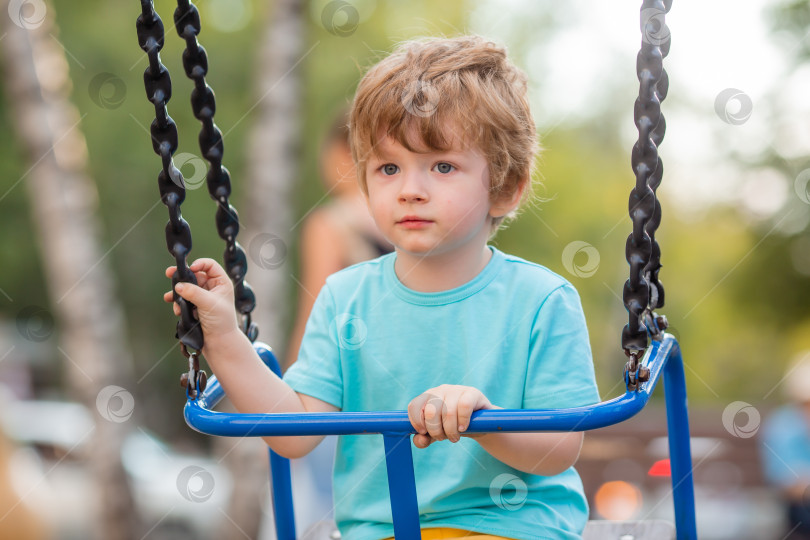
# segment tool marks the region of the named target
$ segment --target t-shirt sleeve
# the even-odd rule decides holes
[[[535,318],[531,331],[530,355],[524,392],[523,408],[565,408],[589,405],[600,401],[596,383],[587,327],[579,296],[573,286],[567,283],[551,292],[542,304]]]
[[[297,360],[286,372],[283,378],[296,392],[309,395],[343,409],[343,384],[337,335],[333,335],[335,330],[335,302],[327,284],[323,287],[314,304],[306,326]]]

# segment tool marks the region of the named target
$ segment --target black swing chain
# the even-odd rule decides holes
[[[174,165],[172,157],[178,147],[178,134],[176,125],[168,113],[167,104],[171,97],[171,80],[167,68],[161,63],[160,56],[165,37],[163,22],[154,9],[153,0],[141,0],[142,12],[135,23],[140,47],[147,53],[149,65],[144,72],[144,82],[147,98],[155,107],[155,118],[150,127],[153,149],[161,157],[162,169],[157,178],[162,202],[168,207],[169,219],[165,231],[167,247],[175,259],[177,270],[172,278],[172,288],[179,282],[197,283],[195,275],[187,266],[187,257],[192,248],[191,229],[181,214],[180,207],[185,198],[185,181],[179,169]],[[227,273],[235,283],[237,307],[244,317],[243,329],[253,342],[258,334],[255,325],[250,322],[250,313],[255,305],[255,297],[248,285],[243,282],[247,267],[245,253],[234,240],[239,227],[237,214],[226,198],[230,193],[229,173],[221,165],[223,147],[221,134],[213,123],[214,101],[213,92],[202,80],[203,94],[201,100],[196,87],[191,99],[195,116],[203,121],[200,143],[204,155],[212,164],[207,177],[209,191],[218,203],[217,226],[219,233],[227,242],[225,261]],[[191,397],[196,397],[198,388],[201,392],[205,386],[206,373],[200,370],[198,357],[204,341],[201,325],[194,315],[194,305],[174,293],[174,300],[180,307],[180,319],[177,323],[177,337],[180,341],[182,351],[189,361],[189,371],[180,379]],[[207,62],[204,51],[199,50],[195,58],[194,53],[187,55],[198,61],[196,65],[187,61],[184,53],[184,65],[188,73],[205,74]],[[182,20],[188,28],[188,16],[194,17],[196,10],[191,4],[179,2],[177,19]],[[196,32],[199,33],[199,18],[196,14]]]
[[[633,230],[626,241],[626,259],[630,266],[630,275],[624,286],[623,299],[629,315],[629,322],[622,331],[622,346],[629,359],[625,367],[625,379],[628,389],[637,389],[639,384],[649,379],[649,370],[640,364],[640,359],[648,345],[648,333],[655,339],[659,339],[667,325],[666,318],[655,314],[653,310],[664,306],[664,289],[658,278],[660,267],[660,248],[654,236],[661,220],[661,207],[656,195],[663,173],[663,164],[657,150],[665,135],[666,123],[660,107],[668,91],[668,76],[663,67],[663,59],[669,52],[671,41],[669,30],[665,23],[665,15],[671,8],[671,0],[644,0],[641,7],[642,45],[637,57],[637,72],[640,85],[638,98],[635,103],[634,118],[640,136],[633,147],[631,161],[637,182],[629,197],[629,213],[633,223]]]
[[[246,254],[236,239],[240,226],[237,210],[228,202],[231,192],[230,173],[222,164],[224,149],[222,133],[213,121],[216,108],[214,92],[205,80],[208,69],[208,59],[205,49],[197,42],[197,36],[201,31],[200,17],[196,6],[188,0],[178,0],[174,16],[175,27],[179,36],[187,42],[182,58],[186,76],[196,83],[191,95],[191,104],[194,115],[202,124],[198,139],[202,155],[210,163],[206,181],[210,196],[217,203],[216,224],[218,234],[226,243],[223,259],[225,269],[233,283],[236,309],[243,317],[242,329],[252,343],[258,335],[258,328],[251,320],[251,313],[255,306],[255,296],[250,286],[244,282],[248,264]]]
[[[180,207],[185,198],[185,183],[181,173],[174,165],[172,157],[178,146],[178,135],[176,125],[168,113],[167,104],[171,97],[171,80],[167,69],[161,62],[159,54],[164,44],[163,23],[154,10],[151,0],[141,0],[142,13],[137,20],[136,26],[140,46],[148,54],[149,64],[144,73],[144,81],[147,97],[155,107],[155,118],[150,129],[154,152],[162,158],[162,169],[158,176],[158,182],[162,202],[168,207],[169,217],[165,232],[168,251],[175,257],[177,271],[172,279],[172,286],[181,281],[196,284],[195,274],[188,269],[186,258],[192,247],[190,227],[181,214]],[[173,299],[179,304],[181,313],[177,326],[177,336],[183,346],[198,351],[202,348],[203,342],[202,330],[193,313],[194,306],[175,294]]]

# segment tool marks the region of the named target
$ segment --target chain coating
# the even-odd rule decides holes
[[[178,146],[178,136],[176,124],[168,114],[167,104],[171,97],[171,80],[168,70],[161,62],[159,54],[164,44],[164,29],[162,21],[154,10],[152,0],[141,0],[142,14],[137,18],[136,27],[140,47],[147,53],[149,65],[144,72],[144,81],[147,97],[155,108],[155,118],[150,129],[154,152],[161,157],[162,169],[158,176],[158,182],[161,199],[168,209],[169,219],[165,231],[167,247],[175,259],[177,270],[172,278],[172,288],[179,282],[197,283],[194,273],[188,268],[187,258],[192,246],[190,227],[181,214],[180,207],[185,198],[185,181],[180,171],[174,165],[172,157]],[[174,293],[174,301],[180,306],[180,319],[177,323],[177,336],[185,350],[199,351],[203,345],[202,329],[194,314],[194,305]]]
[[[624,286],[623,299],[629,315],[629,322],[622,331],[622,347],[630,358],[625,370],[628,387],[635,388],[645,377],[645,372],[639,370],[639,360],[648,344],[648,332],[655,336],[660,335],[663,318],[656,319],[653,310],[664,306],[664,289],[658,278],[660,263],[660,248],[655,239],[655,233],[661,221],[661,209],[656,193],[663,174],[663,163],[658,154],[658,147],[664,138],[666,126],[660,106],[666,95],[668,87],[668,77],[663,67],[663,58],[668,54],[671,40],[664,18],[671,6],[671,0],[644,0],[641,9],[642,45],[637,57],[637,72],[640,85],[638,98],[635,103],[634,119],[640,136],[633,147],[631,161],[636,183],[629,197],[629,213],[634,227],[626,242],[626,258],[630,266],[630,275]]]
[[[235,301],[236,308],[243,316],[243,330],[252,342],[258,336],[258,328],[251,322],[250,315],[255,306],[255,296],[251,288],[244,280],[247,270],[247,258],[243,249],[236,240],[239,229],[239,221],[237,211],[229,202],[231,192],[230,173],[222,164],[224,148],[222,134],[214,122],[216,106],[214,92],[205,80],[208,69],[208,59],[205,49],[197,42],[197,36],[201,32],[200,15],[195,5],[188,0],[178,0],[174,16],[175,27],[179,36],[187,42],[182,58],[186,75],[193,81],[195,86],[191,95],[191,104],[194,115],[202,124],[198,139],[202,155],[209,163],[209,169],[206,180],[209,194],[217,202],[216,225],[219,234],[226,244],[223,259],[225,268],[234,285]]]

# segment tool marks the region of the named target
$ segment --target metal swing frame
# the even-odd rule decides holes
[[[663,333],[660,340],[654,340],[640,363],[651,371],[648,381],[640,383],[637,390],[627,390],[624,395],[590,406],[565,409],[503,410],[483,410],[473,413],[467,433],[557,431],[587,431],[619,423],[632,417],[644,408],[656,386],[659,378],[663,378],[666,404],[668,436],[677,540],[697,540],[686,387],[682,355],[677,340],[670,334]],[[410,436],[415,433],[405,411],[310,413],[245,414],[216,412],[212,410],[226,394],[213,375],[202,395],[189,397],[184,409],[185,422],[197,431],[211,435],[240,437],[277,436],[379,434],[383,435],[395,538],[399,540],[419,540],[421,536]],[[271,468],[272,495],[278,540],[296,540],[296,533],[293,509],[289,460],[268,449]],[[279,365],[269,346],[257,341],[253,346],[269,369],[280,375]]]

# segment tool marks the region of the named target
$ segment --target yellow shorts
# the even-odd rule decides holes
[[[513,540],[508,538],[499,536],[489,535],[458,529],[449,528],[422,528],[422,540],[442,540],[463,538],[471,540]],[[395,540],[392,537],[384,540]]]

